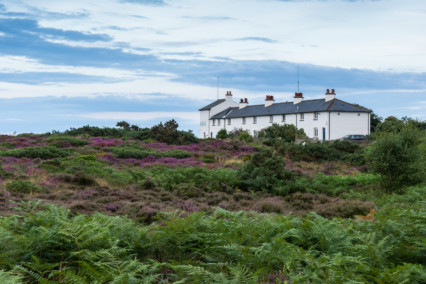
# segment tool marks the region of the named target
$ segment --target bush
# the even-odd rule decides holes
[[[18,158],[30,158],[51,159],[61,157],[65,157],[69,155],[70,151],[67,149],[60,149],[56,147],[50,146],[45,146],[43,147],[31,147],[15,149],[8,150],[4,151],[0,151],[0,156],[10,156]]]
[[[52,136],[46,139],[45,140],[45,141],[48,145],[57,147],[62,148],[71,147],[69,146],[78,147],[84,146],[88,144],[89,144],[89,142],[85,140],[79,139],[74,137],[64,136]]]
[[[12,181],[6,184],[6,188],[9,192],[16,193],[20,193],[27,194],[35,192],[36,192],[40,189],[32,182],[27,180],[14,180],[16,181]]]
[[[149,134],[149,138],[151,138],[157,141],[168,144],[175,144],[179,145],[186,144],[197,143],[198,140],[191,131],[187,132],[183,131],[178,131],[178,123],[173,119],[166,122],[164,125],[161,123],[152,127]]]
[[[277,186],[287,180],[290,180],[294,178],[293,174],[284,168],[285,164],[282,158],[269,149],[263,149],[256,153],[251,157],[250,161],[243,165],[238,171],[238,176],[240,180],[240,188],[247,190],[251,189],[256,190],[263,190],[270,191],[273,187]]]
[[[265,138],[271,140],[278,139],[287,142],[294,142],[297,136],[298,137],[302,137],[306,136],[303,130],[304,129],[297,129],[294,125],[288,124],[284,125],[280,125],[275,123],[260,132],[259,131],[258,137],[263,138]]]
[[[402,186],[413,185],[424,179],[425,163],[424,158],[425,154],[420,145],[425,143],[424,138],[424,134],[417,130],[410,128],[405,128],[399,133],[382,133],[374,144],[369,147],[366,154],[366,158],[372,171],[381,175],[381,184],[384,189],[388,191],[400,191]]]
[[[225,139],[229,137],[229,136],[226,129],[223,129],[219,130],[216,136],[217,139]]]
[[[162,153],[161,152],[149,149],[141,149],[129,147],[112,147],[114,148],[109,148],[109,151],[119,158],[124,159],[132,158],[137,159],[142,159],[147,157],[151,155],[157,157],[161,157]]]
[[[167,157],[173,157],[179,159],[187,158],[192,157],[193,154],[189,152],[182,150],[170,150],[163,153],[162,152],[162,156]]]

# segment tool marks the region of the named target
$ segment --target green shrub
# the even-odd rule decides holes
[[[251,156],[251,159],[238,170],[238,176],[240,180],[240,188],[247,190],[251,189],[256,190],[265,190],[270,191],[274,187],[294,178],[293,174],[284,168],[285,164],[282,158],[269,149],[263,149]]]
[[[306,136],[303,130],[304,129],[298,129],[293,125],[289,124],[281,125],[275,123],[270,126],[259,132],[258,137],[263,138],[265,138],[271,140],[276,140],[276,139],[287,142],[294,142],[296,138],[297,137],[301,137]]]
[[[0,156],[10,156],[18,158],[31,158],[50,159],[68,156],[71,152],[67,149],[62,149],[52,146],[45,146],[43,147],[32,147],[13,149],[4,151],[0,151]]]
[[[425,170],[425,156],[426,154],[421,146],[425,144],[425,140],[424,133],[412,128],[405,128],[399,133],[382,133],[376,141],[367,149],[366,158],[372,171],[381,175],[381,184],[384,189],[390,191],[400,191],[403,186],[412,185],[424,180]]]
[[[219,130],[216,136],[217,139],[225,139],[229,137],[229,136],[226,129],[223,129]]]
[[[52,136],[44,140],[48,145],[57,147],[62,148],[71,147],[69,146],[78,147],[84,146],[90,143],[86,140],[79,139],[74,137],[64,136]]]
[[[26,180],[16,180],[6,183],[6,188],[9,192],[18,193],[28,194],[31,193],[36,192],[39,190],[38,186],[33,183],[33,182]]]
[[[162,153],[161,152],[149,149],[141,149],[129,147],[112,147],[114,148],[109,148],[109,151],[115,155],[116,157],[124,159],[130,158],[141,159],[146,158],[146,157],[151,155],[157,157],[161,157]]]
[[[182,150],[169,150],[163,153],[162,154],[163,157],[173,157],[179,159],[188,158],[193,156],[193,154],[189,152]]]

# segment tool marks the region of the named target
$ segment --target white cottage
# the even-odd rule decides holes
[[[370,110],[336,99],[336,95],[334,89],[327,89],[324,99],[303,100],[303,93],[295,93],[294,102],[275,103],[274,96],[266,96],[265,104],[249,106],[247,99],[241,99],[239,104],[232,100],[232,93],[228,91],[224,99],[220,99],[200,109],[200,138],[215,138],[219,130],[224,129],[230,131],[236,128],[249,130],[252,135],[256,136],[259,131],[268,127],[274,123],[281,124],[293,124],[298,129],[303,129],[309,138],[321,140],[333,140],[341,138],[348,134],[359,134],[366,135],[370,134]]]

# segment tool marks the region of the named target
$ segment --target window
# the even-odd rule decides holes
[[[282,116],[282,122],[285,122],[286,118],[286,116],[284,113]]]
[[[314,114],[314,120],[318,120],[319,114],[320,113],[316,112]]]
[[[303,121],[304,119],[304,113],[301,113],[300,116],[300,120]]]
[[[253,124],[256,124],[257,122],[257,118],[255,115],[253,118]]]
[[[242,119],[242,124],[246,124],[246,118],[244,116]]]
[[[318,128],[314,128],[314,137],[318,137]]]
[[[340,115],[340,112],[338,112],[337,115]]]
[[[221,120],[219,118],[218,120],[218,126],[222,125],[221,124]]]
[[[212,125],[215,126],[216,121],[217,120],[213,119]]]
[[[358,116],[360,116],[360,113],[358,113]]]
[[[273,121],[273,115],[270,115],[269,120],[270,118],[270,123],[274,122]]]
[[[253,132],[253,136],[256,137],[258,136],[258,131],[254,130]]]
[[[229,118],[228,121],[228,125],[231,125],[231,118]]]

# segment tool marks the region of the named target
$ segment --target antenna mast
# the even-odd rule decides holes
[[[297,79],[298,93],[300,92],[299,87],[299,65],[297,65]]]
[[[217,80],[217,100],[219,100],[219,81],[220,77],[218,75]]]

